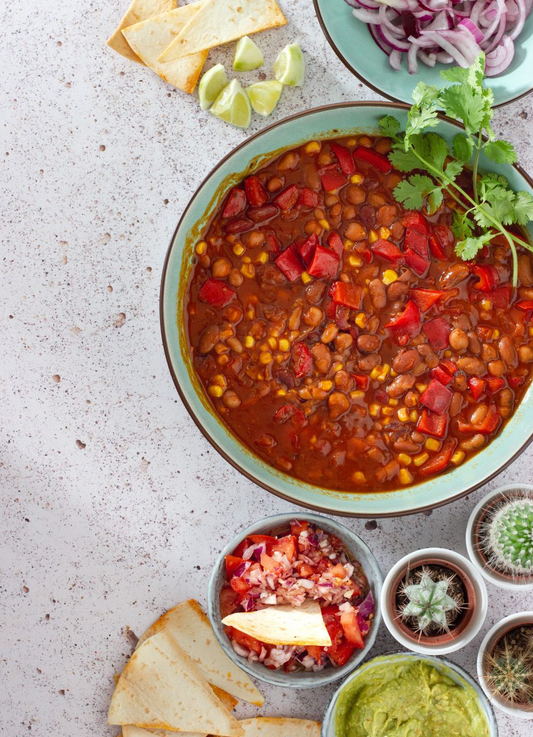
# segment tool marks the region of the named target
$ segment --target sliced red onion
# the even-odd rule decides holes
[[[370,590],[363,601],[358,607],[360,615],[364,618],[368,619],[369,616],[375,612],[375,602],[373,594],[371,590]]]
[[[525,22],[527,14],[525,0],[516,0],[516,3],[518,11],[518,15],[514,29],[510,32],[508,36],[510,40],[514,40],[520,34],[523,29]]]
[[[401,69],[402,57],[402,53],[394,49],[389,56],[389,62],[392,68],[398,71]]]
[[[251,567],[252,563],[248,561],[246,561],[242,563],[234,570],[233,577],[240,577]]]
[[[408,52],[411,45],[406,41],[395,37],[391,34],[389,30],[378,25],[377,24],[376,29],[377,36],[382,40],[385,45],[389,45],[391,48],[399,51],[403,51]]]
[[[255,546],[255,549],[253,553],[256,560],[260,561],[261,555],[266,552],[266,547],[265,543],[260,543]]]
[[[418,74],[418,64],[417,57],[419,48],[415,44],[411,44],[411,46],[407,54],[407,66],[409,74]]]
[[[484,35],[476,25],[468,18],[464,18],[458,22],[458,26],[464,27],[466,29],[471,33],[478,44],[484,40]]]
[[[434,67],[436,63],[437,59],[436,53],[429,53],[419,48],[418,54],[418,58],[429,67]]]
[[[369,10],[363,8],[357,9],[357,8],[352,10],[352,14],[359,20],[367,24],[373,24],[377,25],[381,23],[378,12]]]
[[[500,74],[507,69],[511,63],[514,56],[514,44],[512,39],[508,36],[504,36],[500,45],[493,51],[486,56],[486,75],[492,77]]]

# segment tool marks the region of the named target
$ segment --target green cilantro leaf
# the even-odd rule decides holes
[[[468,261],[474,259],[480,249],[481,250],[485,244],[491,241],[494,237],[494,233],[490,232],[487,232],[478,237],[468,237],[456,244],[455,251],[458,256],[464,260]]]
[[[439,196],[436,192],[440,192],[440,200],[442,203],[442,188],[437,185],[430,177],[419,174],[413,174],[408,180],[404,180],[398,184],[394,190],[395,198],[409,209],[419,210],[423,207],[425,199],[433,194],[434,201],[438,201]]]
[[[382,135],[388,137],[395,138],[400,130],[401,126],[400,122],[392,115],[387,115],[379,120],[379,124],[381,131]]]
[[[514,208],[514,220],[517,224],[525,226],[529,222],[533,220],[533,197],[528,192],[520,191],[515,195]]]
[[[449,154],[448,144],[441,136],[433,132],[426,133],[425,139],[428,145],[429,149],[428,153],[431,164],[440,170],[444,170],[444,163]]]
[[[516,162],[517,158],[516,152],[512,144],[503,140],[495,140],[486,144],[484,151],[488,158],[495,162],[500,164],[507,163],[512,164]]]
[[[447,115],[457,120],[462,120],[467,133],[473,134],[477,134],[485,118],[485,109],[483,95],[474,88],[466,86],[453,85],[442,90],[440,100]]]
[[[456,238],[462,240],[472,235],[474,231],[475,225],[468,216],[468,213],[461,213],[454,209],[453,215],[452,230]]]
[[[472,156],[474,148],[472,140],[464,134],[458,134],[454,137],[453,144],[453,151],[454,155],[458,160],[466,163],[469,162]]]
[[[469,70],[461,67],[454,67],[450,68],[441,70],[440,75],[442,79],[449,82],[467,85],[469,84]]]
[[[461,161],[451,160],[448,164],[445,170],[446,175],[450,180],[455,181],[456,177],[463,171],[463,165]]]
[[[428,210],[430,215],[435,213],[442,204],[443,200],[443,192],[441,187],[437,187],[427,196],[428,204]]]
[[[430,86],[421,81],[416,86],[412,94],[412,98],[416,106],[432,105],[439,97],[440,91],[436,86]]]

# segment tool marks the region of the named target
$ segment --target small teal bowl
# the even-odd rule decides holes
[[[238,534],[221,552],[213,568],[208,584],[208,615],[217,639],[224,651],[238,666],[257,679],[276,686],[302,689],[323,686],[341,678],[352,672],[366,656],[374,644],[381,623],[380,596],[383,578],[377,560],[365,542],[357,535],[342,524],[323,516],[307,513],[300,515],[292,513],[286,513],[271,516],[258,521]],[[370,631],[366,637],[364,649],[355,651],[345,665],[337,668],[329,667],[317,673],[299,672],[287,673],[282,670],[271,670],[260,663],[252,663],[235,652],[221,624],[220,593],[225,580],[225,556],[230,555],[245,537],[255,534],[276,534],[285,532],[293,519],[306,520],[335,535],[342,540],[351,556],[360,562],[366,575],[375,600],[376,610]]]
[[[344,682],[334,694],[325,712],[323,719],[321,737],[342,737],[342,735],[337,736],[336,725],[336,709],[339,698],[343,691],[364,672],[384,663],[393,663],[404,660],[425,660],[458,683],[464,686],[465,682],[474,689],[478,697],[481,708],[486,717],[489,728],[488,737],[498,737],[498,727],[492,706],[479,685],[469,674],[460,667],[447,659],[440,657],[418,654],[410,652],[395,652],[376,657],[365,662]]]
[[[223,457],[256,484],[292,503],[336,515],[377,518],[419,512],[445,504],[466,494],[487,482],[505,468],[531,442],[533,431],[533,390],[529,388],[521,404],[501,434],[484,450],[451,472],[428,480],[413,487],[384,492],[377,489],[364,493],[327,490],[296,479],[269,465],[242,444],[221,421],[194,372],[188,345],[185,314],[186,292],[194,257],[194,249],[217,205],[232,186],[275,155],[306,141],[360,133],[378,133],[378,120],[386,114],[394,114],[404,127],[409,106],[400,104],[363,102],[331,105],[304,112],[284,120],[249,138],[220,162],[199,187],[183,214],[172,239],[163,270],[160,307],[162,338],[170,371],[182,400],[199,428]],[[505,174],[513,188],[528,190],[533,196],[533,182],[519,166],[494,165],[482,156],[481,168]],[[438,130],[450,143],[461,127],[442,117]]]
[[[362,82],[379,94],[393,101],[411,102],[413,89],[419,81],[440,87],[445,84],[439,75],[439,71],[449,65],[437,64],[431,68],[420,62],[418,75],[408,74],[405,58],[400,71],[393,70],[388,61],[388,57],[375,43],[366,25],[352,15],[352,9],[342,0],[314,0],[315,10],[320,25],[328,41],[339,58]],[[533,88],[533,13],[530,14],[521,33],[515,41],[515,53],[512,63],[504,73],[487,81],[494,93],[496,107],[510,103],[529,93]]]

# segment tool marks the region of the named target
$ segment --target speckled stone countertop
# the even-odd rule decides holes
[[[122,15],[128,1],[46,0],[36,4],[13,0],[0,8],[2,88],[2,263],[0,297],[2,303],[0,480],[2,488],[0,730],[3,737],[19,737],[29,733],[45,737],[96,737],[118,733],[106,725],[106,713],[113,686],[113,675],[121,670],[132,648],[128,627],[139,635],[163,610],[190,596],[206,601],[206,583],[214,556],[230,536],[261,516],[291,508],[243,478],[212,450],[183,408],[170,378],[161,345],[158,312],[159,280],[166,249],[179,217],[194,190],[216,162],[247,136],[200,111],[196,98],[177,92],[149,71],[114,54],[104,43]],[[304,89],[286,90],[272,120],[322,103],[379,98],[346,71],[321,33],[310,0],[281,0],[290,25],[259,36],[268,66],[285,43],[299,39],[307,57],[308,73]],[[464,530],[469,512],[483,489],[427,516],[380,521],[346,521],[373,549],[384,571],[414,546],[444,545],[465,553]],[[515,143],[522,165],[533,172],[533,100],[532,96],[496,111],[495,130]],[[317,691],[291,692],[267,687],[264,714],[319,718],[334,686]],[[481,635],[452,659],[474,673],[476,653],[483,633],[503,615],[528,607],[527,598],[489,587],[489,614]],[[489,486],[531,479],[532,447]],[[532,726],[498,714],[501,737],[527,737]],[[383,626],[374,654],[396,647]],[[211,53],[208,63],[230,60],[230,48]],[[251,133],[265,124],[255,116]]]

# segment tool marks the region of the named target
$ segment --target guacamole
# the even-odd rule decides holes
[[[336,707],[335,722],[337,737],[488,737],[489,726],[475,690],[465,682],[461,685],[445,674],[446,666],[441,670],[425,660],[412,658],[392,660],[384,658],[382,663],[361,672],[341,693]]]

